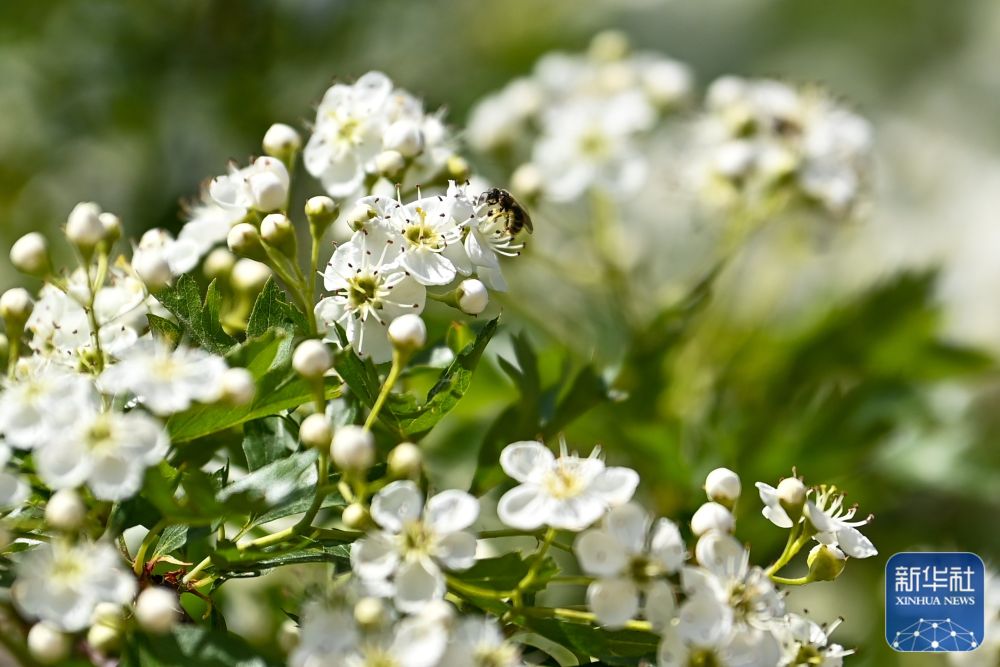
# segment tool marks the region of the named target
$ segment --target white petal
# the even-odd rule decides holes
[[[650,524],[649,514],[640,506],[634,503],[627,503],[610,510],[605,519],[605,530],[618,541],[624,549],[633,554],[638,554],[644,551],[646,539]]]
[[[591,493],[585,493],[575,497],[560,501],[555,501],[549,513],[548,524],[553,527],[573,531],[580,531],[589,527],[601,518],[607,508],[603,498]]]
[[[425,511],[425,523],[440,535],[466,529],[475,522],[479,514],[479,504],[475,497],[463,491],[455,490],[446,490],[430,498],[427,503]]]
[[[395,602],[397,609],[405,613],[413,613],[418,611],[429,602],[443,597],[445,590],[445,581],[441,572],[433,562],[425,558],[419,558],[410,560],[402,564],[397,570],[395,578],[396,591]]]
[[[699,564],[704,568],[722,579],[739,578],[746,570],[748,559],[748,555],[743,545],[731,535],[711,530],[699,539],[695,549],[695,554]]]
[[[500,464],[506,474],[521,483],[532,482],[538,482],[543,476],[545,472],[551,468],[555,460],[553,453],[541,443],[536,441],[522,441],[513,443],[505,447],[500,456]]]
[[[420,518],[423,506],[423,497],[416,484],[408,480],[403,480],[390,483],[375,495],[371,504],[371,516],[379,526],[393,533],[399,533],[403,528],[404,524],[415,521]]]
[[[0,509],[6,509],[18,506],[26,500],[29,494],[29,488],[27,484],[17,476],[5,471],[0,471]]]
[[[72,488],[79,486],[86,480],[91,468],[91,460],[87,455],[86,446],[78,440],[78,436],[68,436],[68,439],[56,440],[36,450],[34,456],[38,474],[45,483],[52,489]]]
[[[762,510],[763,516],[779,527],[784,528],[791,528],[793,523],[785,511],[780,504],[776,489],[768,484],[761,482],[757,482],[756,486],[758,490],[761,501],[765,506]]]
[[[425,285],[446,285],[455,279],[456,269],[452,262],[441,254],[430,250],[418,249],[405,251],[400,259],[400,264],[409,271],[418,282]]]
[[[590,584],[587,593],[587,604],[596,617],[599,623],[612,629],[623,627],[627,621],[634,619],[639,610],[639,593],[632,580],[621,578],[619,579],[600,579]]]
[[[655,630],[661,631],[669,626],[677,614],[676,599],[672,587],[667,581],[657,580],[650,584],[645,591],[645,599],[644,616],[652,625]]]
[[[729,636],[733,622],[733,610],[727,605],[722,603],[716,596],[704,592],[700,592],[689,597],[681,607],[679,617],[678,632],[686,641],[699,646],[712,647],[717,645]]]
[[[445,624],[440,622],[436,619],[424,619],[418,616],[408,618],[400,622],[395,629],[390,651],[396,659],[401,667],[432,667],[438,663],[444,653],[448,643],[448,637]]]
[[[608,467],[593,481],[588,490],[597,494],[609,505],[613,507],[628,502],[633,496],[638,485],[639,477],[634,470],[623,467]]]
[[[629,563],[629,557],[623,545],[611,534],[603,530],[596,529],[587,531],[579,535],[574,544],[574,549],[581,567],[589,575],[601,577],[612,577],[621,574],[626,570]]]
[[[450,570],[457,571],[465,570],[475,565],[477,542],[475,536],[470,533],[460,531],[451,533],[438,542],[435,556],[443,566]]]
[[[380,531],[370,534],[352,544],[350,557],[353,572],[362,578],[375,580],[387,578],[395,571],[399,561],[396,545],[392,536]]]
[[[534,484],[523,484],[512,489],[503,495],[498,503],[497,514],[502,523],[512,528],[523,530],[533,530],[543,525],[549,520],[549,516],[552,506],[550,500],[540,487]]]
[[[678,631],[669,628],[668,631],[664,634],[658,647],[657,660],[657,667],[687,667],[689,664],[689,649]]]
[[[97,498],[104,500],[124,500],[136,494],[141,487],[144,478],[145,466],[141,458],[134,458],[128,459],[118,456],[102,456],[93,458],[93,465],[88,480],[88,484]]]
[[[680,568],[686,558],[686,546],[678,527],[673,521],[662,517],[656,523],[653,529],[650,545],[650,555],[654,558],[669,572],[673,572]]]
[[[837,538],[840,548],[849,556],[855,558],[867,558],[876,555],[878,553],[872,542],[859,531],[855,528],[847,526],[837,532]]]
[[[838,522],[833,520],[822,510],[811,501],[807,501],[804,510],[804,512],[809,520],[819,532],[836,532],[839,527]]]

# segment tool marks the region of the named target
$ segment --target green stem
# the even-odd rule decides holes
[[[561,576],[553,577],[549,582],[553,584],[572,585],[581,585],[586,586],[594,581],[593,577],[581,575],[579,576]]]
[[[98,254],[98,268],[94,279],[91,283],[89,271],[89,262],[83,264],[87,280],[89,295],[86,311],[88,317],[95,354],[95,370],[99,373],[103,371],[105,362],[100,337],[100,327],[95,310],[96,295],[105,279],[108,267],[108,255],[103,251]]]
[[[311,246],[309,272],[308,278],[305,283],[307,294],[309,301],[309,307],[306,308],[306,316],[310,334],[313,335],[317,333],[318,328],[315,311],[316,297],[316,282],[319,265],[319,258],[321,243],[321,235],[315,224],[310,224],[310,230]]]
[[[365,430],[370,430],[377,420],[378,416],[400,375],[406,360],[405,355],[394,348],[392,358],[392,365],[369,415],[364,425]]]
[[[513,605],[515,609],[520,609],[523,605],[523,594],[534,583],[543,564],[550,547],[555,540],[557,533],[555,528],[550,527],[546,532],[537,551],[533,557],[533,561],[528,571],[518,584],[512,598]]]
[[[780,584],[794,586],[806,585],[807,584],[812,583],[813,579],[808,575],[798,578],[787,578],[774,575],[770,575],[770,579],[774,582]]]
[[[804,530],[803,523],[798,523],[791,530],[783,552],[775,562],[766,569],[766,573],[770,576],[774,574],[787,565],[808,541],[809,537]]]
[[[195,578],[197,574],[198,574],[211,564],[211,557],[206,557],[201,561],[184,576],[182,580],[183,584],[190,584]]]
[[[511,597],[515,591],[499,591],[482,588],[462,581],[452,576],[446,576],[448,586],[455,591],[471,596],[496,600],[504,600]]]
[[[539,618],[553,618],[563,620],[595,624],[599,624],[596,617],[593,613],[564,608],[525,607],[520,609],[519,612],[524,615]],[[624,629],[651,632],[652,628],[651,624],[647,621],[632,620],[625,622]]]
[[[137,550],[133,566],[134,573],[138,576],[142,574],[145,563],[147,553],[151,545],[157,540],[159,535],[167,525],[167,521],[164,519],[154,525],[147,534]]]

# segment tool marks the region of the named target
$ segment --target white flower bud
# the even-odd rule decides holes
[[[336,217],[338,212],[338,208],[334,200],[327,196],[322,195],[309,198],[305,204],[304,211],[311,225],[315,226],[322,230],[332,223]]]
[[[374,463],[375,455],[375,441],[370,431],[359,426],[353,425],[346,425],[336,430],[332,440],[331,449],[331,457],[335,465],[342,470],[358,472],[366,470]]]
[[[693,85],[691,70],[680,63],[669,61],[662,61],[647,66],[641,75],[642,86],[646,93],[654,103],[662,107],[668,107],[673,106],[683,101],[690,95]]]
[[[342,522],[347,528],[355,530],[361,530],[367,527],[370,516],[368,511],[361,503],[353,503],[344,508],[342,515]]]
[[[834,581],[842,572],[846,564],[847,556],[839,547],[819,544],[811,549],[807,557],[807,562],[809,569],[809,578],[813,581]]]
[[[256,209],[266,212],[277,210],[285,205],[289,191],[289,178],[287,170],[281,161],[270,157],[260,157],[253,163],[255,168],[248,178],[250,189]]]
[[[368,223],[372,219],[377,215],[376,211],[370,206],[366,204],[358,204],[349,210],[346,216],[346,221],[351,229],[357,231],[364,228]]]
[[[53,625],[45,621],[38,622],[28,631],[27,644],[29,652],[34,659],[44,665],[54,665],[62,662],[69,656],[71,649],[71,638]]]
[[[288,217],[281,213],[273,213],[264,217],[261,223],[260,231],[261,239],[267,244],[280,250],[289,257],[295,256],[296,238],[294,227]]]
[[[331,445],[333,434],[333,428],[328,418],[322,414],[316,413],[305,418],[302,422],[299,429],[299,437],[303,444],[309,447],[319,449],[328,447]]]
[[[726,468],[718,468],[713,470],[707,475],[704,488],[709,499],[724,505],[730,506],[739,498],[741,491],[741,480],[735,472]]]
[[[12,288],[0,295],[0,314],[7,324],[8,332],[13,331],[18,334],[30,316],[34,307],[34,303],[29,293],[24,288]]]
[[[383,149],[396,151],[405,157],[414,157],[422,152],[424,145],[424,137],[420,127],[414,120],[402,119],[391,124],[385,131],[383,135]]]
[[[389,473],[392,477],[401,478],[413,478],[418,476],[421,470],[423,457],[420,449],[416,444],[409,442],[403,442],[392,449],[389,454],[387,462]]]
[[[449,179],[459,182],[464,182],[469,178],[471,171],[471,167],[468,161],[463,157],[459,155],[450,155],[445,163],[445,169]]]
[[[283,123],[274,123],[266,132],[263,138],[262,145],[264,152],[268,155],[284,160],[300,149],[302,142],[300,134],[292,127]]]
[[[628,54],[630,47],[628,36],[623,32],[619,30],[604,30],[593,37],[589,49],[589,56],[595,60],[603,62],[608,62],[622,59]]]
[[[293,355],[292,364],[296,372],[306,379],[318,380],[332,367],[332,356],[327,345],[319,340],[311,339],[302,342],[296,349]]]
[[[301,633],[298,625],[292,619],[285,619],[282,623],[277,633],[277,641],[283,652],[287,654],[292,652],[299,645]]]
[[[400,173],[406,165],[405,159],[401,153],[395,150],[385,150],[375,156],[375,169],[378,174],[388,177],[393,177]]]
[[[272,275],[270,270],[264,263],[249,259],[240,259],[234,264],[231,275],[231,283],[236,290],[247,293],[257,293],[263,288]]]
[[[747,96],[747,83],[744,79],[734,76],[724,76],[717,79],[711,84],[706,92],[706,105],[711,109],[717,110],[741,103]]]
[[[10,253],[10,259],[14,267],[25,274],[37,276],[46,274],[51,268],[47,240],[41,233],[31,232],[21,237],[12,247]]]
[[[216,248],[206,258],[203,265],[203,270],[206,276],[211,279],[225,278],[229,276],[233,270],[237,260],[236,256],[228,250],[223,248]]]
[[[710,531],[717,531],[725,533],[732,532],[735,526],[735,520],[731,512],[721,504],[714,502],[709,502],[704,504],[696,511],[691,520],[691,527],[694,534],[700,536]]]
[[[250,405],[256,396],[256,384],[252,373],[244,368],[235,367],[228,370],[221,376],[222,400],[234,406],[243,406]]]
[[[100,219],[101,211],[97,204],[90,202],[84,202],[76,205],[67,218],[66,233],[68,240],[82,250],[87,251],[91,250],[105,239],[105,228]]]
[[[89,645],[102,654],[107,655],[116,652],[120,646],[121,636],[121,629],[116,625],[112,625],[101,622],[91,626],[87,634],[87,641]]]
[[[522,164],[515,170],[511,176],[511,187],[518,196],[526,198],[530,198],[538,196],[543,191],[545,178],[540,169],[534,164],[529,162]]]
[[[110,244],[112,244],[121,238],[123,231],[123,227],[120,218],[115,214],[108,212],[103,212],[99,214],[99,219],[104,229],[104,240]]]
[[[489,301],[489,295],[486,287],[479,279],[466,279],[459,284],[458,289],[458,304],[462,311],[471,315],[477,315],[483,312],[487,306]]]
[[[177,594],[169,589],[161,587],[150,587],[141,592],[135,603],[135,617],[140,626],[146,631],[153,634],[167,634],[180,619],[180,612]]]
[[[806,488],[802,481],[796,477],[790,477],[780,481],[776,489],[777,494],[779,501],[784,505],[801,508],[805,501],[806,497]]]
[[[100,602],[94,608],[91,615],[91,623],[94,624],[102,623],[112,625],[120,623],[124,617],[124,611],[121,605],[108,602]]]
[[[426,326],[421,318],[415,314],[406,314],[396,318],[389,324],[388,331],[389,340],[396,349],[409,352],[419,349],[426,344],[427,334]]]
[[[62,489],[55,492],[50,498],[45,508],[45,520],[49,525],[58,530],[69,532],[75,532],[81,528],[86,517],[86,508],[78,493],[72,489]]]
[[[170,265],[162,254],[154,249],[135,253],[132,262],[132,266],[138,276],[151,292],[156,292],[167,286],[173,277]]]
[[[238,223],[231,228],[227,236],[227,244],[230,250],[235,254],[239,256],[256,257],[260,257],[264,256],[260,235],[256,227],[248,223]]]
[[[364,628],[374,628],[380,626],[387,618],[387,612],[385,605],[381,599],[374,597],[364,597],[357,602],[354,608],[354,618],[358,625]]]
[[[724,177],[733,179],[743,177],[752,165],[754,158],[754,150],[749,142],[742,140],[735,140],[725,143],[716,150],[713,157],[713,167],[717,174]]]

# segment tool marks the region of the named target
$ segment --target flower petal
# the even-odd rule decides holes
[[[612,507],[624,504],[632,498],[639,483],[639,476],[633,469],[622,467],[608,467],[597,476],[589,487],[590,491],[600,496],[608,505]]]
[[[398,568],[395,578],[396,591],[395,602],[396,608],[405,613],[412,613],[417,612],[429,602],[442,598],[445,592],[445,581],[440,569],[428,558],[415,558],[404,563]]]
[[[374,580],[387,578],[395,571],[399,561],[399,557],[393,536],[380,531],[376,531],[353,543],[351,549],[350,558],[353,572],[360,578]]]
[[[847,526],[837,532],[836,536],[840,548],[849,556],[855,558],[867,558],[878,554],[877,550],[871,541],[855,528]]]
[[[455,571],[465,570],[475,565],[477,542],[475,536],[468,532],[460,531],[448,534],[438,542],[435,555],[438,560],[445,568]]]
[[[674,572],[681,567],[686,557],[686,546],[677,525],[669,519],[661,518],[655,523],[650,543],[650,555],[655,559],[669,572]]]
[[[640,506],[634,503],[627,503],[610,510],[605,519],[605,530],[617,540],[630,554],[638,554],[644,551],[650,524],[649,514]]]
[[[478,517],[480,509],[479,504],[475,497],[463,491],[455,490],[446,490],[430,498],[427,503],[425,511],[425,523],[439,534],[444,534],[464,530],[473,524]]]
[[[677,614],[676,600],[673,589],[667,581],[657,580],[650,584],[645,592],[644,616],[652,625],[655,630],[662,631],[669,626]]]
[[[632,580],[621,578],[616,579],[600,579],[590,584],[587,593],[587,604],[595,615],[599,623],[611,629],[621,628],[630,620],[634,619],[639,610],[639,593]]]
[[[583,570],[589,575],[601,577],[611,577],[620,575],[626,570],[629,562],[629,557],[623,545],[616,537],[605,530],[596,529],[587,531],[579,535],[574,544],[574,551]]]
[[[393,533],[400,533],[405,524],[419,519],[423,508],[423,496],[415,483],[409,480],[403,480],[390,483],[375,495],[371,504],[371,516],[379,526]]]
[[[549,519],[549,514],[551,510],[551,503],[540,487],[534,484],[523,484],[512,489],[503,495],[498,503],[497,514],[502,523],[510,527],[521,530],[533,530],[545,524]]]
[[[541,443],[536,441],[521,441],[507,445],[500,454],[500,464],[506,474],[521,483],[532,482],[538,482],[546,470],[551,468],[555,460],[553,453]]]

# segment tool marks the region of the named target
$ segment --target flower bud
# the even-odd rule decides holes
[[[299,437],[303,444],[309,447],[319,449],[330,447],[333,435],[333,428],[328,418],[322,414],[316,413],[305,418],[302,422],[299,429]]]
[[[115,214],[108,212],[102,212],[98,217],[104,229],[104,240],[109,246],[115,243],[122,237],[123,227],[120,218]]]
[[[0,316],[4,320],[9,336],[19,338],[28,319],[33,311],[34,303],[29,293],[24,288],[12,288],[0,295]]]
[[[134,611],[136,619],[142,629],[152,634],[167,634],[180,619],[180,612],[177,595],[174,591],[161,587],[150,587],[141,592],[136,601]]]
[[[225,279],[229,277],[232,272],[237,260],[236,256],[228,250],[223,248],[217,248],[208,255],[203,264],[203,270],[206,276],[210,279]]]
[[[813,581],[833,581],[839,576],[846,566],[846,554],[837,547],[822,544],[818,544],[808,553],[807,560],[809,571],[808,578]]]
[[[524,163],[518,167],[511,176],[511,187],[516,194],[529,200],[540,195],[544,187],[545,178],[540,169],[534,163]]]
[[[133,257],[132,266],[138,276],[151,292],[156,292],[167,286],[173,278],[173,274],[167,261],[158,250],[148,250],[136,253]]]
[[[240,259],[234,264],[231,275],[231,285],[238,291],[251,294],[258,293],[266,284],[271,277],[271,270],[263,263],[250,259]]]
[[[123,609],[120,605],[108,602],[99,602],[94,608],[91,614],[91,624],[95,624],[102,623],[110,625],[120,624],[124,618],[124,613]]]
[[[29,652],[34,659],[44,665],[53,665],[63,662],[69,656],[71,649],[71,637],[44,620],[32,626],[28,633],[27,644]]]
[[[256,395],[256,385],[253,375],[247,369],[237,367],[228,369],[221,377],[222,400],[233,406],[246,406],[252,403]]]
[[[93,250],[105,237],[105,228],[100,219],[101,211],[97,204],[90,202],[84,202],[76,205],[67,218],[66,233],[68,240],[85,253]]]
[[[342,515],[342,522],[348,528],[354,530],[363,530],[368,526],[370,517],[368,510],[361,503],[353,503],[344,508]]]
[[[776,489],[777,496],[780,504],[793,522],[797,522],[802,515],[802,511],[806,498],[806,488],[802,481],[796,477],[790,477],[780,481]]]
[[[374,597],[364,597],[357,602],[354,608],[354,617],[357,624],[363,628],[376,628],[382,624],[387,618],[387,612],[385,605],[381,599]]]
[[[363,229],[371,219],[377,216],[376,211],[370,206],[366,204],[358,204],[349,210],[346,217],[346,221],[350,228],[355,231]]]
[[[106,655],[114,653],[120,648],[121,640],[121,629],[116,625],[112,625],[101,622],[98,622],[91,626],[87,634],[87,641],[89,645],[102,654]]]
[[[258,259],[266,257],[257,228],[249,223],[238,223],[232,227],[227,236],[227,244],[229,248],[235,255]]]
[[[292,364],[295,371],[305,378],[311,380],[319,380],[332,366],[332,356],[326,344],[318,340],[310,339],[302,342],[296,349],[293,355]]]
[[[691,527],[694,534],[700,536],[710,531],[717,531],[725,533],[731,533],[735,526],[735,520],[731,512],[721,504],[714,502],[709,502],[704,504],[696,511],[691,520]]]
[[[274,123],[266,132],[263,138],[262,145],[265,154],[288,162],[301,147],[302,142],[300,134],[292,127],[283,123]]]
[[[445,170],[449,179],[458,182],[462,182],[467,181],[471,173],[471,167],[468,161],[463,157],[459,155],[450,155],[445,162]]]
[[[741,480],[735,472],[726,468],[718,468],[713,470],[707,475],[704,488],[709,499],[719,503],[731,509],[741,492]]]
[[[306,216],[311,226],[323,232],[336,218],[338,213],[338,207],[334,200],[327,196],[320,195],[309,198],[305,203],[304,210]]]
[[[296,257],[296,236],[294,228],[288,217],[281,213],[273,213],[264,217],[261,222],[260,235],[264,243],[279,250],[287,257]]]
[[[461,310],[465,313],[472,315],[477,315],[483,312],[487,306],[489,301],[489,294],[484,284],[479,279],[466,279],[461,282],[457,289],[458,304]]]
[[[627,55],[630,49],[629,39],[626,34],[618,30],[604,30],[593,37],[589,46],[588,55],[596,61],[605,62],[610,62],[622,59]]]
[[[389,324],[388,331],[389,340],[396,349],[402,352],[412,352],[426,345],[427,333],[426,326],[421,318],[415,314],[406,314],[396,318]]]
[[[393,150],[386,150],[375,156],[375,167],[378,174],[391,178],[399,174],[406,167],[406,160],[400,152]]]
[[[62,489],[55,492],[50,498],[45,509],[45,520],[49,525],[58,530],[68,532],[76,532],[81,528],[85,520],[87,510],[78,493],[72,489]]]
[[[409,442],[403,442],[392,449],[389,454],[387,463],[390,476],[397,478],[416,478],[420,473],[423,459],[421,450],[416,444]]]
[[[404,157],[414,157],[422,152],[424,145],[424,137],[420,127],[414,120],[402,119],[391,124],[385,131],[383,135],[383,148],[392,151],[396,151]]]
[[[374,463],[375,455],[375,442],[371,432],[364,428],[354,425],[346,425],[336,430],[333,437],[331,447],[331,457],[335,465],[342,470],[348,471],[359,472],[366,470]]]
[[[43,235],[37,232],[31,232],[21,237],[12,247],[10,253],[10,259],[13,266],[23,273],[34,276],[42,276],[50,271],[51,265],[47,241]]]
[[[254,163],[254,169],[248,178],[251,194],[254,200],[254,208],[264,212],[274,211],[283,207],[286,203],[289,192],[289,176],[286,168],[281,161],[271,157],[260,157]]]

